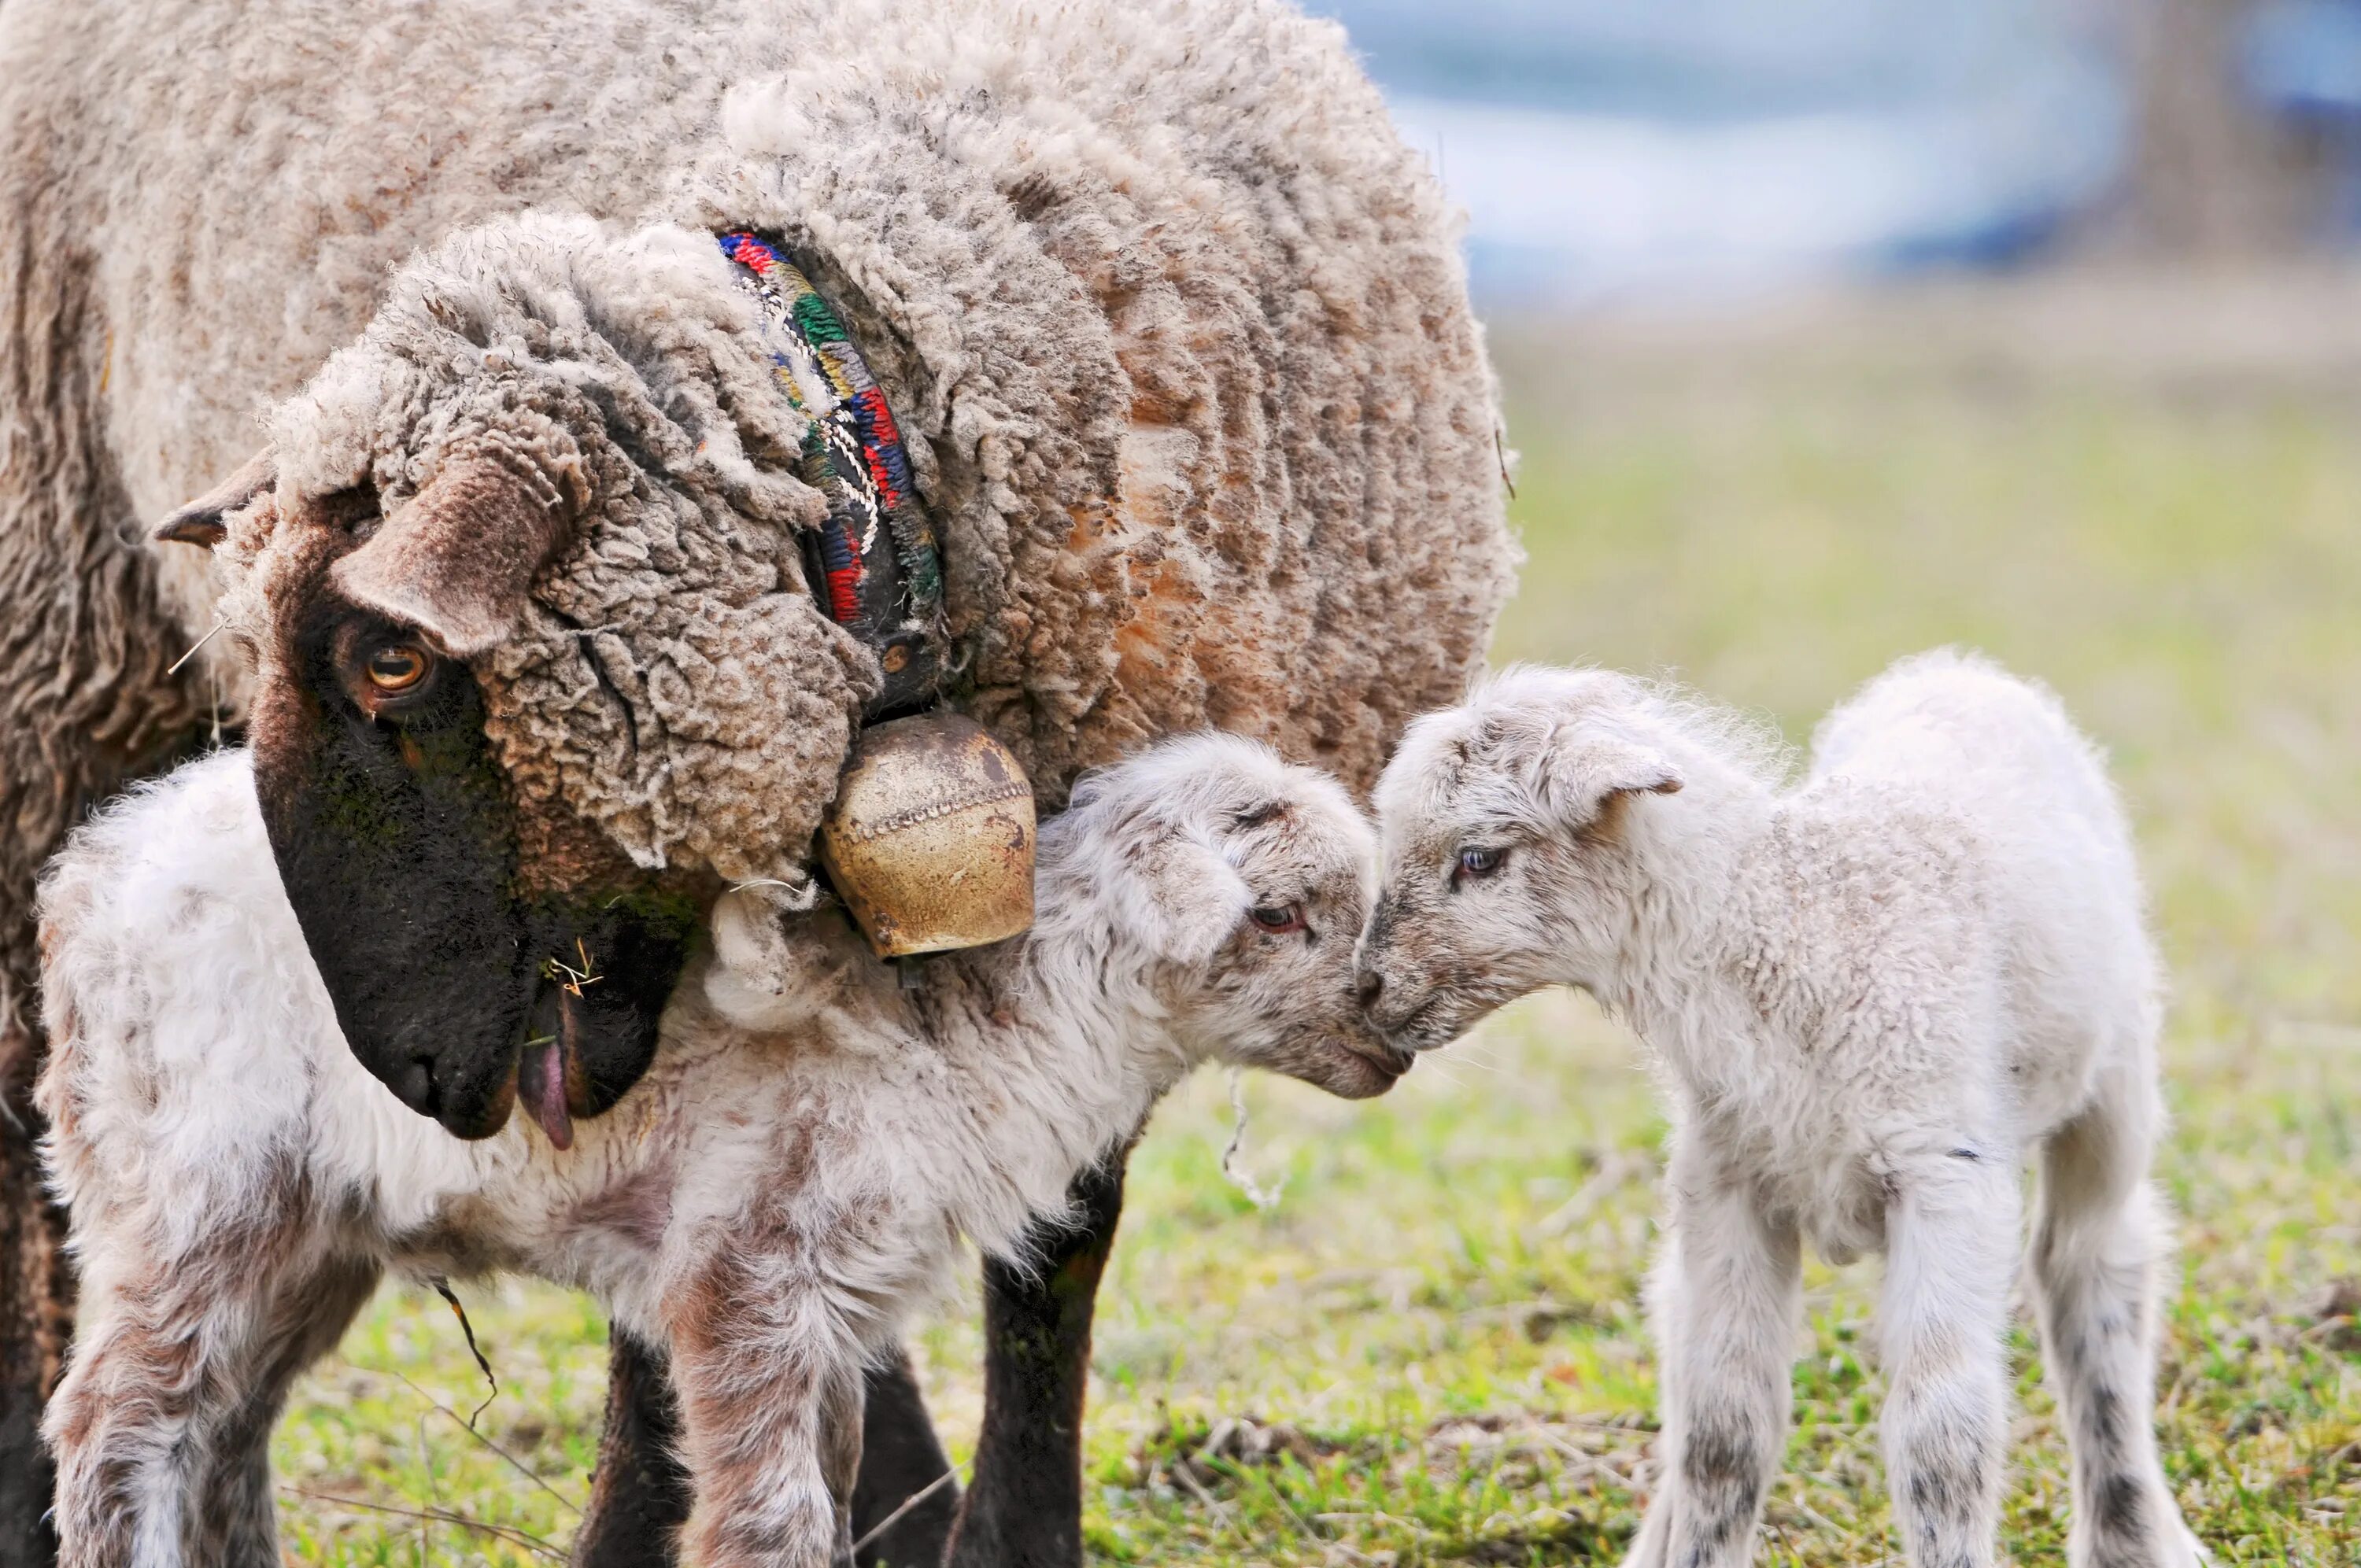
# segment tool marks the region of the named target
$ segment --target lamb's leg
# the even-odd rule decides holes
[[[2006,1371],[2004,1338],[2018,1245],[2019,1206],[2016,1167],[2010,1151],[1964,1148],[1939,1153],[1894,1177],[1886,1212],[1887,1271],[1882,1297],[1880,1335],[1889,1389],[1882,1418],[1890,1489],[1907,1556],[1914,1568],[1986,1568],[1994,1562],[2005,1452]]]
[[[269,1439],[294,1378],[312,1363],[334,1348],[372,1293],[382,1272],[375,1263],[358,1259],[331,1258],[307,1280],[276,1294],[257,1338],[255,1363],[244,1378],[245,1395],[211,1447],[215,1459],[213,1473],[201,1483],[202,1510],[191,1563],[207,1568],[276,1568],[281,1561],[276,1535],[277,1510],[269,1462]]]
[[[735,1238],[671,1290],[665,1304],[672,1378],[680,1407],[680,1454],[694,1480],[695,1504],[682,1541],[683,1556],[705,1568],[836,1568],[850,1547],[850,1502],[858,1456],[862,1351],[851,1328],[829,1304],[829,1280],[841,1275],[838,1261],[813,1257],[798,1234],[784,1228]],[[812,1226],[815,1234],[840,1228],[832,1219]]]
[[[56,1520],[63,1568],[176,1568],[211,1456],[183,1442],[212,1378],[202,1356],[205,1340],[196,1321],[183,1321],[184,1310],[202,1320],[203,1307],[172,1299],[151,1286],[135,1288],[120,1302],[85,1292],[81,1338],[43,1422],[57,1460]]]
[[[1675,1149],[1668,1183],[1673,1210],[1669,1234],[1651,1282],[1650,1306],[1660,1345],[1661,1426],[1658,1487],[1626,1561],[1626,1568],[1734,1568],[1750,1561],[1757,1520],[1784,1447],[1789,1419],[1795,1338],[1801,1313],[1799,1242],[1795,1230],[1763,1215],[1741,1181],[1682,1139]]]
[[[852,1568],[854,1537],[851,1531],[851,1503],[857,1486],[863,1448],[863,1374],[857,1362],[823,1383],[818,1435],[820,1468],[833,1508],[837,1533],[830,1558],[840,1568]]]
[[[173,1255],[133,1243],[111,1248],[85,1297],[82,1332],[43,1427],[57,1457],[56,1523],[63,1568],[175,1568],[188,1560],[225,1568],[259,1568],[278,1562],[267,1474],[268,1417],[309,1354],[330,1343],[365,1298],[373,1269],[303,1260],[293,1227],[225,1224],[210,1234],[203,1251]]]
[[[692,1511],[691,1479],[676,1455],[679,1431],[677,1403],[662,1356],[618,1331],[612,1335],[609,1402],[589,1505],[574,1545],[577,1568],[670,1568],[678,1562],[675,1540]],[[864,1376],[860,1465],[851,1510],[853,1538],[864,1539],[922,1491],[928,1493],[859,1552],[859,1568],[933,1568],[940,1563],[961,1496],[955,1484],[944,1479],[952,1467],[937,1437],[906,1357],[897,1354],[891,1362],[869,1367]]]
[[[1042,1266],[1035,1272],[985,1261],[985,1407],[971,1484],[951,1538],[948,1568],[1081,1568],[1082,1420],[1094,1299],[1120,1215],[1127,1146],[1077,1179],[1070,1195],[1081,1222],[1076,1227],[1046,1228],[1036,1239]]]
[[[2147,1179],[2158,1115],[2151,1085],[2125,1074],[2103,1080],[2093,1106],[2050,1137],[2044,1150],[2032,1263],[2049,1381],[2067,1426],[2071,1454],[2073,1512],[2068,1556],[2074,1568],[2183,1568],[2202,1559],[2180,1518],[2155,1447],[2152,1424],[2158,1262],[2165,1248],[2156,1199]]]

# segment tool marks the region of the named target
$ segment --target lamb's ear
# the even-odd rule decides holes
[[[1582,725],[1564,724],[1553,730],[1533,775],[1534,792],[1547,816],[1565,830],[1576,830],[1593,823],[1612,797],[1649,793],[1668,795],[1679,792],[1684,782],[1671,759],[1651,747]]]
[[[465,660],[488,651],[505,639],[523,609],[531,581],[564,537],[566,521],[560,499],[547,486],[489,456],[454,459],[406,503],[387,516],[368,541],[335,564],[331,575],[336,590],[351,603],[422,630],[449,655]]]
[[[1209,845],[1180,829],[1168,829],[1127,855],[1105,887],[1114,922],[1131,938],[1159,957],[1180,963],[1199,963],[1212,957],[1243,921],[1252,905],[1252,894],[1243,878]]]
[[[226,537],[225,517],[246,507],[276,483],[275,457],[268,448],[247,460],[221,485],[175,510],[156,526],[151,536],[158,541],[188,543],[210,550]]]

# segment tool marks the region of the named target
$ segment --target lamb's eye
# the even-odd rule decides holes
[[[1505,864],[1508,851],[1504,849],[1470,847],[1459,851],[1454,881],[1481,880],[1496,874]]]
[[[397,695],[415,688],[432,669],[432,657],[423,650],[411,643],[390,643],[371,649],[363,660],[363,671],[370,685],[380,694]]]
[[[1291,905],[1284,906],[1258,906],[1250,911],[1250,918],[1260,930],[1274,934],[1286,934],[1305,928],[1300,905]]]

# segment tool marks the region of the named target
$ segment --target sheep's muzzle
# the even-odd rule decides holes
[[[702,915],[701,889],[631,868],[612,851],[557,887],[523,878],[519,810],[485,739],[479,687],[465,666],[445,663],[432,692],[393,718],[368,713],[339,696],[335,675],[336,609],[287,663],[302,679],[265,679],[252,731],[258,792],[289,899],[354,1056],[407,1105],[462,1137],[489,1137],[505,1126],[519,1101],[555,1145],[570,1143],[573,1120],[607,1111],[644,1071],[655,1050],[657,1025]]]

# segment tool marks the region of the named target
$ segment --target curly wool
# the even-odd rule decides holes
[[[817,521],[818,497],[786,472],[806,422],[768,383],[769,369],[710,239],[664,227],[616,238],[590,219],[529,217],[459,235],[406,267],[369,328],[272,418],[283,494],[319,499],[368,485],[390,515],[456,456],[497,453],[508,468],[527,470],[573,517],[573,543],[541,574],[517,626],[478,666],[490,740],[531,822],[555,804],[599,827],[639,865],[703,864],[731,879],[777,878],[796,871],[827,797],[778,781],[832,776],[877,673],[866,651],[821,615],[804,587],[795,531]],[[281,508],[273,503],[234,519],[223,552],[231,621],[263,647]]]
[[[204,0],[182,0],[112,32],[70,12],[43,12],[17,46],[54,66],[52,122],[94,125],[73,174],[91,207],[121,214],[131,165],[149,216],[105,272],[109,329],[142,346],[114,393],[122,426],[164,433],[123,457],[134,500],[159,514],[236,465],[240,408],[329,362],[268,424],[282,467],[276,503],[247,514],[224,561],[240,621],[268,623],[276,521],[366,480],[389,513],[456,455],[489,445],[577,504],[573,534],[507,643],[477,662],[496,746],[528,816],[587,817],[642,865],[703,863],[734,878],[793,877],[875,672],[805,599],[794,538],[819,504],[790,471],[800,422],[768,382],[752,321],[707,236],[740,225],[779,234],[846,321],[888,396],[944,547],[953,701],[1012,745],[1053,809],[1076,773],[1172,731],[1212,726],[1254,736],[1366,787],[1408,716],[1457,696],[1511,584],[1493,392],[1445,206],[1425,164],[1404,148],[1336,28],[1273,0],[1087,5],[1044,0],[768,0],[679,14],[609,0],[551,15],[511,7],[358,8],[267,0],[229,28]],[[289,302],[271,351],[215,323],[257,297]],[[355,311],[378,268],[420,245],[356,340]],[[201,295],[176,286],[155,234],[206,258]],[[289,133],[321,123],[371,125],[362,142]],[[368,70],[329,79],[304,62],[350,52]],[[233,155],[256,133],[284,148],[277,163]],[[203,106],[184,102],[192,73],[216,84]],[[202,630],[206,592],[176,583]]]

